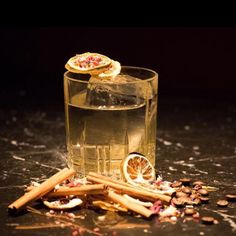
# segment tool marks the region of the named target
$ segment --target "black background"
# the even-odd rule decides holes
[[[211,100],[228,99],[233,102],[235,97],[236,77],[236,27],[196,26],[181,27],[161,26],[149,27],[143,26],[117,27],[63,26],[9,26],[0,27],[0,47],[1,55],[0,59],[1,69],[1,105],[7,105],[42,104],[63,104],[63,74],[65,70],[64,65],[68,59],[78,53],[90,51],[104,54],[124,65],[140,66],[149,68],[157,71],[159,75],[159,96],[169,96],[188,97],[193,96]]]

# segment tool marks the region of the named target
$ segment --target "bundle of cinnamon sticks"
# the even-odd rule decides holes
[[[122,207],[146,217],[150,217],[152,215],[152,211],[146,206],[149,204],[140,204],[140,202],[145,203],[145,201],[156,202],[154,201],[161,200],[165,205],[171,201],[171,197],[163,194],[153,192],[143,189],[134,186],[129,184],[122,181],[113,180],[112,178],[95,173],[91,172],[87,175],[86,179],[88,184],[72,187],[64,186],[59,186],[59,188],[54,188],[59,184],[60,184],[66,180],[72,178],[77,173],[72,169],[65,168],[54,175],[38,186],[31,188],[27,190],[30,190],[7,207],[10,213],[14,213],[23,208],[30,203],[35,201],[43,197],[52,198],[62,197],[74,195],[75,196],[95,196],[102,195],[110,201],[118,204]]]

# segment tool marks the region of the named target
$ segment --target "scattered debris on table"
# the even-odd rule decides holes
[[[49,208],[48,212],[43,211],[27,206],[27,210],[32,213],[43,215],[50,218],[55,219],[54,223],[26,226],[16,225],[15,229],[33,229],[59,227],[71,227],[73,230],[72,235],[79,235],[86,231],[95,235],[102,235],[98,226],[93,229],[84,228],[75,223],[77,219],[83,220],[86,216],[76,214],[67,210],[73,208],[78,210],[84,208],[88,209],[101,210],[114,213],[119,212],[137,217],[144,216],[145,218],[156,217],[159,222],[165,222],[176,223],[180,217],[184,222],[191,220],[207,225],[219,224],[218,220],[210,216],[205,215],[201,216],[199,212],[199,206],[202,204],[207,204],[210,200],[211,191],[215,191],[218,189],[207,185],[200,180],[192,182],[192,180],[186,178],[171,182],[163,180],[160,176],[154,181],[148,185],[132,186],[126,182],[114,180],[108,177],[100,175],[96,173],[89,173],[88,178],[81,179],[75,178],[63,181],[63,183],[56,185],[54,189],[39,199],[45,206]],[[227,207],[229,203],[235,201],[235,194],[227,194],[224,199],[220,199],[215,203],[219,207]],[[151,196],[147,195],[137,197],[135,193],[133,194],[129,192],[129,187],[139,193],[145,193],[149,192]],[[29,186],[27,186],[26,191],[30,191],[40,185],[34,182]],[[163,201],[157,198],[151,198],[152,194],[159,196],[166,196],[168,201]],[[98,221],[104,222],[106,215],[98,217]],[[123,191],[115,186],[120,185],[124,187]],[[116,194],[110,196],[109,193]],[[115,227],[119,228],[119,224]]]

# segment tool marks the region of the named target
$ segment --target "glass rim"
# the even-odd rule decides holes
[[[158,73],[155,71],[151,69],[143,67],[135,66],[129,66],[123,65],[125,66],[121,66],[121,70],[124,69],[134,69],[146,71],[153,73],[153,76],[151,76],[145,79],[139,80],[141,81],[135,81],[127,82],[127,84],[132,84],[146,82],[152,81],[156,79],[158,80]],[[89,80],[87,81],[79,79],[72,78],[67,75],[69,73],[77,74],[70,71],[66,71],[64,74],[64,78],[68,78],[67,79],[75,82],[84,83],[86,84],[89,83]],[[104,85],[105,84],[107,83],[103,81]],[[114,82],[113,82],[114,84],[116,83]],[[110,82],[109,84],[111,84]],[[122,73],[121,74],[122,76]]]

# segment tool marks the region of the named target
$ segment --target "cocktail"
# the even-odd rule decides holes
[[[109,59],[99,67],[99,62],[105,59],[99,54],[86,53],[77,58],[73,58],[77,67],[72,68],[74,64],[67,66],[68,71],[64,75],[65,112],[66,124],[66,138],[68,154],[68,165],[76,170],[78,175],[82,177],[91,171],[118,178],[120,177],[120,165],[123,159],[131,152],[138,152],[144,154],[154,166],[155,162],[156,132],[157,100],[158,77],[157,73],[152,70],[138,67],[124,66],[119,67],[119,63],[112,60],[109,65],[103,66],[105,63],[109,64]],[[81,67],[77,65],[82,61],[96,62],[95,65]]]

